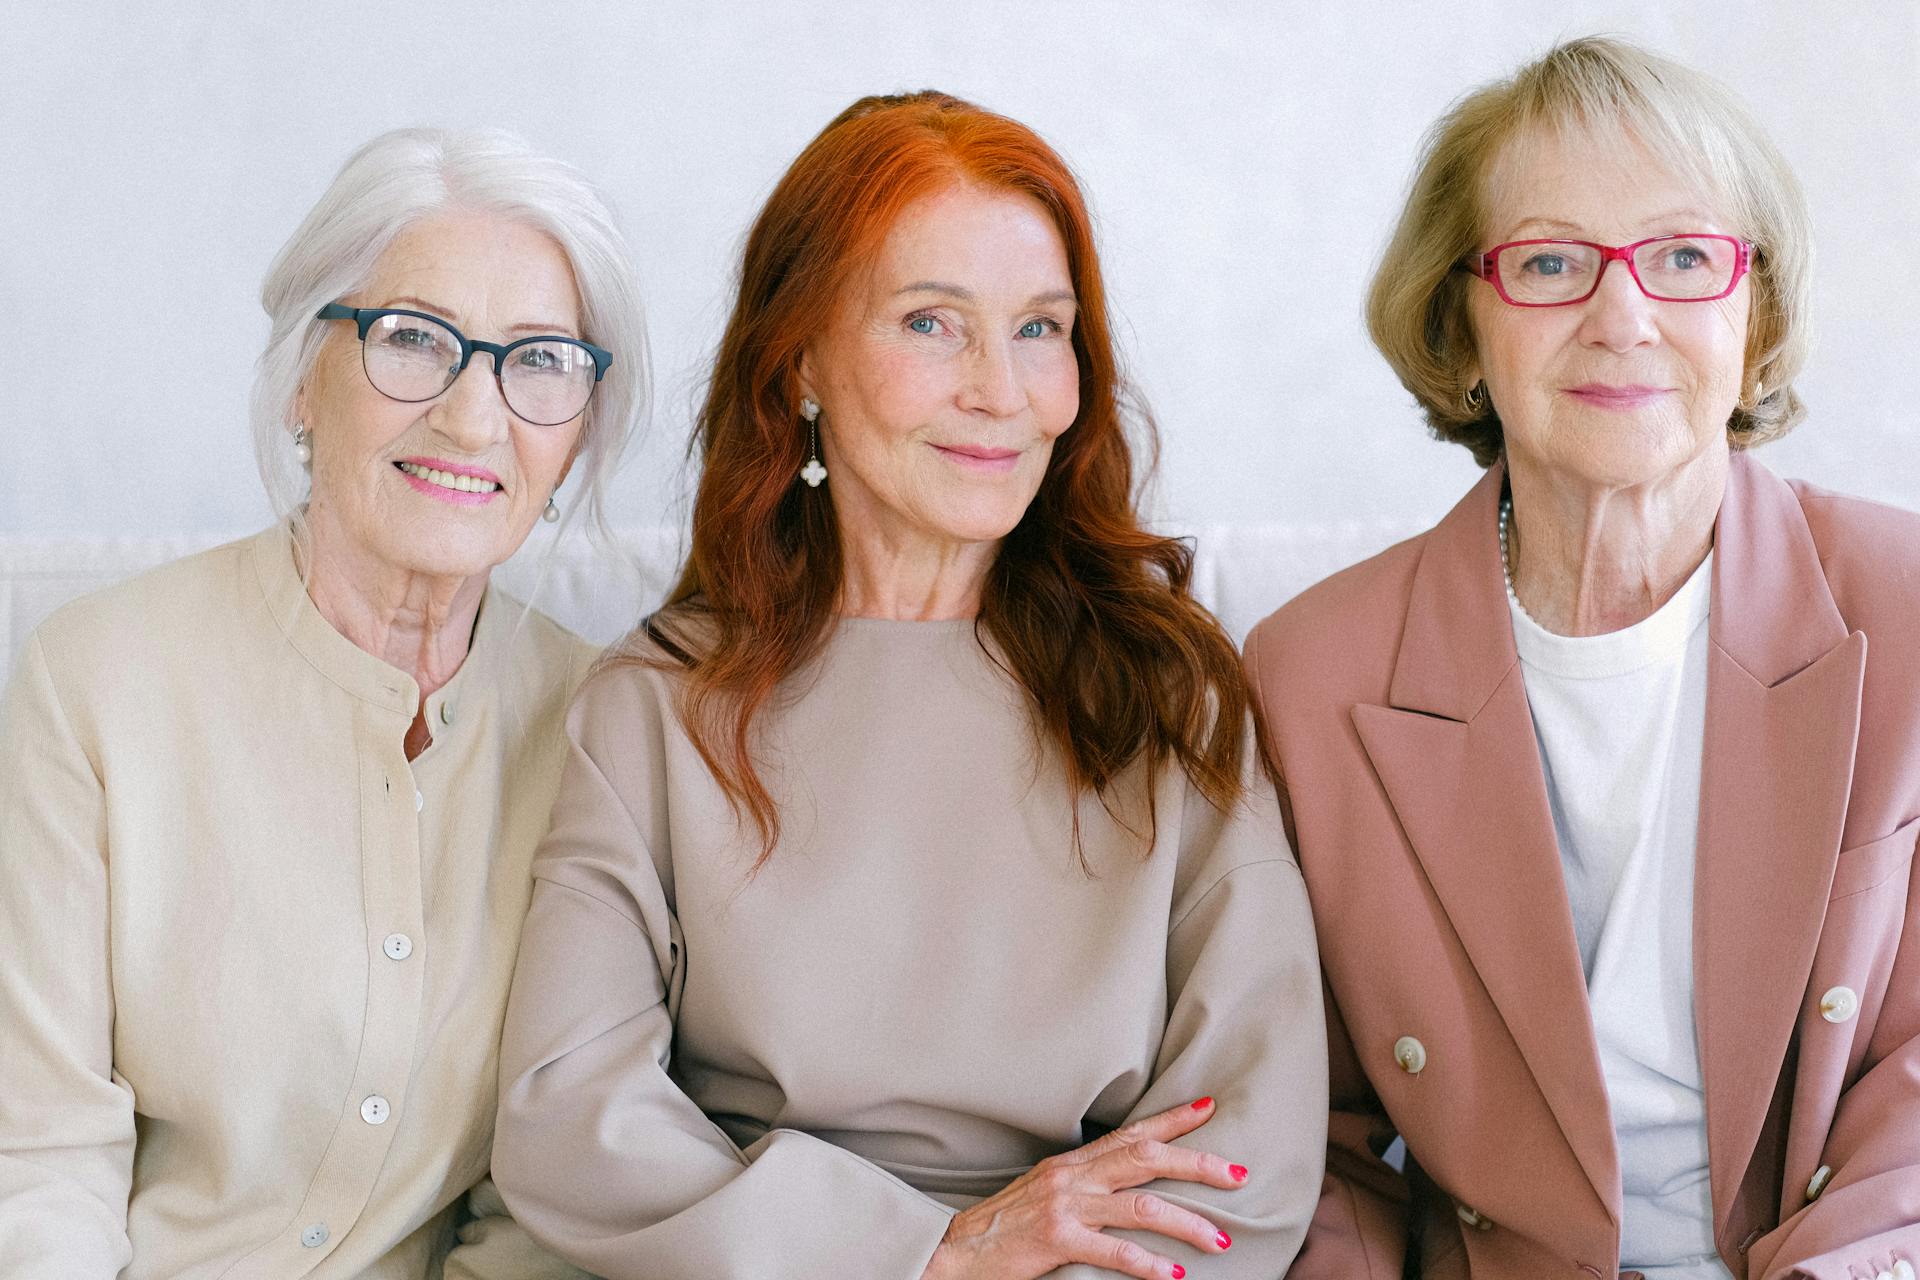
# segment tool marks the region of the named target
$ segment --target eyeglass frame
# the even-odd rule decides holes
[[[1715,233],[1679,233],[1646,238],[1623,246],[1609,246],[1584,240],[1557,238],[1528,239],[1502,243],[1482,253],[1469,255],[1458,264],[1462,269],[1492,285],[1503,302],[1511,306],[1529,308],[1547,308],[1579,304],[1593,297],[1603,281],[1606,267],[1614,261],[1624,262],[1637,288],[1649,300],[1693,303],[1716,301],[1730,296],[1751,269],[1757,246],[1752,242],[1738,237]],[[1682,298],[1655,294],[1644,285],[1633,262],[1633,253],[1646,245],[1665,241],[1703,239],[1726,241],[1736,246],[1736,261],[1727,287],[1717,294]],[[1552,302],[1521,302],[1510,296],[1500,281],[1497,264],[1498,257],[1503,250],[1537,245],[1567,245],[1595,249],[1602,257],[1590,290],[1578,297]]]
[[[430,313],[404,308],[354,308],[337,301],[322,306],[314,317],[321,320],[352,320],[357,326],[358,338],[362,345],[362,367],[365,374],[365,340],[372,324],[385,316],[398,315],[422,319],[438,325],[452,333],[460,345],[460,360],[453,368],[445,385],[433,394],[416,400],[407,400],[390,394],[373,382],[371,374],[366,375],[376,391],[397,403],[422,404],[444,395],[466,370],[475,352],[485,352],[493,358],[495,376],[503,401],[516,416],[534,426],[559,426],[579,416],[591,402],[592,388],[577,413],[556,423],[538,423],[520,414],[506,394],[502,373],[505,359],[516,349],[541,342],[564,342],[584,349],[594,362],[594,388],[598,385],[613,362],[613,353],[580,339],[562,335],[533,335],[502,344],[470,339],[448,320]]]

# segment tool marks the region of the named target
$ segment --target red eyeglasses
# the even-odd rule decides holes
[[[1624,261],[1637,286],[1648,298],[1660,301],[1703,302],[1729,296],[1750,268],[1754,247],[1751,242],[1718,234],[1680,234],[1655,237],[1617,247],[1570,239],[1532,239],[1504,243],[1462,262],[1466,270],[1491,284],[1505,303],[1523,307],[1554,307],[1584,302],[1596,292],[1609,262]]]

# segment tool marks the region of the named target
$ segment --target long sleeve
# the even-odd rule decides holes
[[[493,1175],[516,1219],[542,1244],[607,1280],[840,1274],[917,1280],[945,1230],[951,1211],[869,1162],[836,1145],[795,1131],[776,1129],[742,1151],[669,1076],[676,984],[684,979],[680,933],[648,841],[630,805],[662,805],[664,792],[643,772],[662,763],[636,760],[631,736],[621,739],[622,703],[582,698],[569,720],[570,750],[549,836],[536,857],[536,883],[522,938],[504,1032]],[[629,776],[618,790],[607,773],[625,769]]]
[[[1249,737],[1249,794],[1229,813],[1216,809],[1195,793],[1189,793],[1180,856],[1202,870],[1175,900],[1167,948],[1168,1020],[1152,1081],[1127,1118],[1129,1122],[1207,1095],[1216,1099],[1215,1117],[1178,1143],[1217,1154],[1249,1169],[1247,1183],[1231,1191],[1171,1180],[1148,1185],[1151,1194],[1201,1213],[1232,1238],[1225,1255],[1202,1254],[1163,1235],[1114,1231],[1188,1267],[1189,1274],[1267,1279],[1286,1274],[1308,1228],[1321,1178],[1327,1094],[1325,1027],[1313,925],[1303,882],[1287,845],[1273,796]],[[1112,1273],[1078,1264],[1053,1273],[1074,1280]]]
[[[1753,1280],[1852,1280],[1854,1276],[1890,1274],[1899,1260],[1920,1271],[1920,1067],[1920,867],[1914,866],[1917,821],[1909,821],[1880,843],[1907,865],[1889,861],[1890,874],[1869,893],[1900,893],[1900,900],[1887,904],[1900,921],[1894,962],[1860,1074],[1840,1095],[1821,1157],[1832,1173],[1818,1196],[1749,1246],[1748,1259]],[[1857,906],[1867,895],[1860,894],[1849,904]]]
[[[1326,1169],[1307,1239],[1289,1277],[1293,1280],[1396,1280],[1402,1274],[1408,1242],[1409,1191],[1405,1178],[1378,1156],[1396,1137],[1392,1123],[1361,1070],[1338,1009],[1330,993],[1326,996],[1329,1075],[1329,1109]]]
[[[466,1219],[457,1230],[457,1242],[443,1263],[443,1280],[594,1280],[586,1274],[543,1248],[510,1216],[491,1177],[476,1185],[467,1196]]]
[[[1318,1198],[1305,1241],[1289,1275],[1296,1280],[1399,1280],[1407,1251],[1409,1189],[1403,1176],[1379,1157],[1395,1136],[1393,1125],[1363,1073],[1333,994],[1323,987],[1328,1101],[1326,1160]],[[1297,848],[1297,832],[1282,765],[1275,754],[1267,760],[1277,790],[1278,805],[1289,845]],[[1263,630],[1257,627],[1246,639],[1245,665],[1257,704],[1272,706],[1260,691],[1261,671],[1256,649]]]
[[[64,710],[38,636],[21,656],[0,722],[0,988],[0,1229],[0,1274],[79,1280],[110,1280],[132,1259],[126,1222],[135,1134],[132,1093],[114,1071],[108,925],[108,863],[104,789]]]

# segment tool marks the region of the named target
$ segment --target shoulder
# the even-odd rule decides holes
[[[1249,673],[1268,699],[1276,689],[1302,686],[1302,672],[1318,679],[1333,670],[1391,670],[1414,577],[1431,531],[1396,544],[1368,559],[1337,572],[1299,594],[1251,629],[1244,648]]]
[[[669,644],[649,634],[650,618],[599,656],[580,682],[567,715],[568,734],[593,756],[621,752],[645,741],[659,741],[678,719],[678,695],[684,681],[685,663]]]
[[[1788,481],[1805,517],[1830,589],[1848,626],[1866,631],[1875,642],[1888,630],[1911,630],[1920,611],[1920,513],[1865,499],[1830,491],[1799,481]]]
[[[522,687],[526,697],[536,702],[553,702],[563,707],[568,704],[594,667],[600,648],[539,610],[496,588],[491,594],[488,607],[501,611],[501,641],[508,654],[507,668]]]
[[[238,626],[242,617],[256,612],[261,597],[248,551],[254,543],[277,532],[272,530],[173,561],[64,604],[37,627],[32,637],[57,679],[68,673],[140,668],[153,673],[152,655],[178,651],[183,657],[219,652],[224,631]]]

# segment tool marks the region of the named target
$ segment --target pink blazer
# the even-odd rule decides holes
[[[1536,741],[1508,614],[1495,529],[1504,469],[1496,465],[1437,527],[1316,585],[1255,628],[1245,654],[1266,718],[1286,816],[1311,897],[1327,983],[1332,1096],[1328,1168],[1319,1206],[1291,1280],[1399,1280],[1409,1250],[1428,1279],[1610,1278],[1617,1272],[1622,1180]],[[1747,1280],[1851,1280],[1920,1266],[1920,880],[1912,872],[1920,820],[1920,516],[1780,480],[1747,455],[1735,455],[1716,527],[1705,748],[1694,910],[1695,1001],[1707,1106],[1715,1242],[1732,1273]],[[1397,1133],[1409,1152],[1403,1177],[1379,1157]]]

